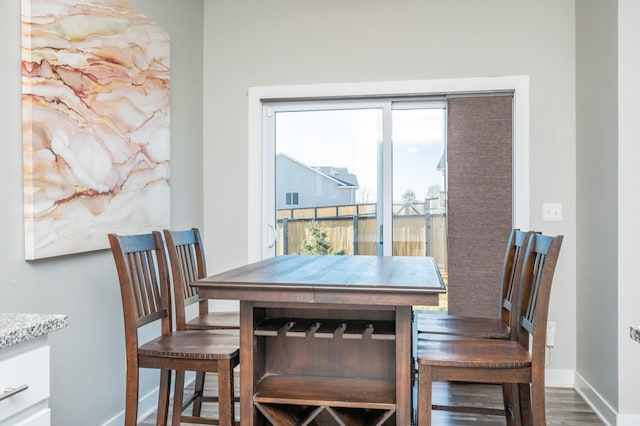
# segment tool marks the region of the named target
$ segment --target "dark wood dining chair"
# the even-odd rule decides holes
[[[207,276],[206,263],[204,247],[199,229],[194,228],[187,230],[163,230],[171,266],[175,299],[177,328],[189,330],[239,329],[239,310],[210,312],[208,300],[200,297],[196,288],[189,285],[197,280]],[[195,317],[188,319],[186,313],[187,307],[196,303],[198,304],[198,313]]]
[[[418,379],[418,426],[431,425],[432,403],[432,381],[454,381],[484,383],[513,384],[516,390],[519,408],[518,424],[541,426],[546,425],[544,377],[546,333],[549,300],[554,273],[563,237],[532,234],[526,244],[521,273],[521,290],[516,307],[518,314],[517,332],[513,340],[471,338],[433,339],[418,340],[417,353]],[[509,414],[508,406],[501,413]],[[486,413],[495,414],[492,410],[488,409]]]
[[[494,318],[485,318],[454,315],[435,315],[431,313],[415,311],[414,315],[419,338],[433,338],[433,336],[420,336],[424,333],[472,337],[509,339],[512,326],[517,320],[517,314],[512,308],[514,304],[514,296],[517,297],[517,288],[514,288],[515,278],[517,274],[517,266],[523,252],[522,248],[527,236],[527,232],[514,229],[510,232],[507,243],[503,262],[500,299],[496,306],[499,308]]]
[[[126,387],[125,426],[134,426],[137,420],[139,372],[140,368],[160,369],[160,379],[157,424],[163,425],[167,423],[169,404],[169,391],[171,383],[171,371],[205,371],[218,373],[219,419],[209,419],[181,416],[181,411],[174,408],[172,424],[179,425],[181,421],[209,424],[232,425],[234,420],[233,389],[233,368],[239,364],[239,340],[237,334],[221,331],[172,331],[171,293],[169,283],[169,274],[162,235],[158,232],[147,234],[121,236],[112,234],[108,236],[116,266],[120,285],[124,318],[126,358]],[[138,331],[141,326],[160,322],[160,336],[145,343],[139,341]]]
[[[210,311],[208,300],[200,297],[196,288],[189,285],[199,279],[207,276],[204,248],[200,232],[196,227],[188,230],[163,230],[171,268],[175,305],[176,330],[239,330],[239,311]],[[193,416],[200,416],[202,402],[216,402],[218,397],[204,397],[205,371],[196,372],[194,395],[185,404],[193,403]],[[181,401],[184,387],[184,373],[177,373],[174,394],[174,403]],[[198,312],[193,318],[187,318],[187,307],[198,303]]]
[[[418,319],[418,329],[423,330],[418,335],[418,340],[431,339],[453,339],[461,337],[504,339],[516,339],[518,312],[516,306],[519,295],[522,280],[520,279],[522,270],[525,248],[533,231],[528,232],[517,229],[513,229],[510,233],[506,247],[503,263],[501,294],[498,314],[493,318],[483,318],[453,315],[423,316],[427,318]],[[515,423],[515,419],[520,417],[520,411],[519,402],[513,386],[509,383],[501,383],[504,408],[495,410],[477,406],[441,405],[433,406],[439,410],[485,414],[492,414],[505,413],[508,417],[507,425],[511,426]]]

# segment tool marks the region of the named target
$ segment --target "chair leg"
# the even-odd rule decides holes
[[[504,383],[502,385],[503,399],[506,421],[507,426],[520,426],[521,424],[520,402],[518,392],[518,384]]]
[[[160,381],[158,401],[158,408],[157,425],[167,425],[168,414],[170,398],[169,392],[171,385],[171,370],[162,369],[160,372]]]
[[[218,378],[218,398],[219,420],[219,424],[230,426],[234,424],[235,413],[234,406],[234,392],[233,369],[232,364],[230,359],[218,360],[218,366],[217,370]]]
[[[183,402],[184,389],[185,371],[176,371],[175,374],[174,397],[173,405],[172,426],[179,426],[181,421],[182,406]]]
[[[545,409],[546,405],[545,400],[545,389],[544,376],[540,379],[533,377],[531,385],[531,400],[533,419],[533,426],[546,426],[546,414]]]
[[[431,426],[432,408],[432,366],[427,366],[419,365],[418,372],[418,413],[417,426]]]
[[[193,403],[192,412],[193,417],[200,417],[201,415],[202,399],[204,395],[205,372],[196,372],[195,383],[195,392],[197,396]]]
[[[521,415],[521,424],[524,426],[533,426],[533,416],[531,398],[530,383],[525,383],[523,384],[518,384],[518,393],[519,403]]]
[[[125,426],[136,426],[137,422],[138,400],[139,372],[138,367],[128,365],[126,371],[126,380],[125,415]]]

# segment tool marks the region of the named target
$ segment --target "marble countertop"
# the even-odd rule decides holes
[[[61,314],[40,314],[18,313],[0,313],[0,349],[8,347],[49,333],[67,326],[67,315]]]
[[[630,335],[631,339],[635,340],[635,341],[640,343],[640,325],[635,325],[637,326],[630,326]]]

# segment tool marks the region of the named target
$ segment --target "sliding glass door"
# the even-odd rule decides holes
[[[399,255],[435,256],[442,265],[446,264],[446,129],[444,101],[440,99],[395,100],[391,99],[367,99],[338,101],[265,103],[263,110],[264,148],[264,196],[266,219],[273,233],[272,251],[275,255],[292,254]]]

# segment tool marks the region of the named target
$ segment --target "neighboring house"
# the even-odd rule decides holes
[[[308,166],[302,162],[287,155],[281,153],[276,156],[276,209],[347,205],[355,204],[357,191],[359,187],[357,177],[348,172],[347,168],[327,166],[317,167]]]

